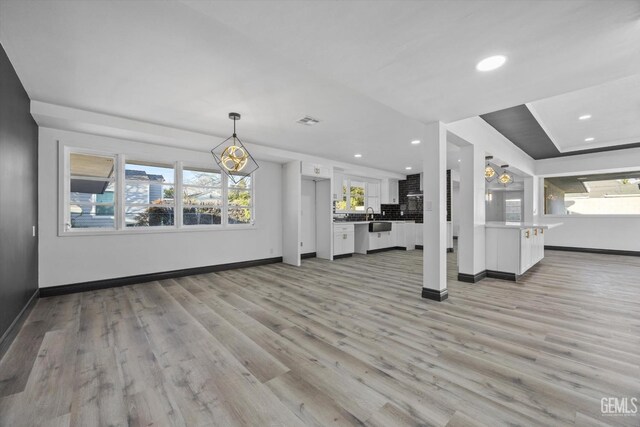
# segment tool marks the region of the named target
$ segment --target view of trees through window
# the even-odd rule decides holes
[[[228,220],[229,224],[247,224],[251,222],[251,208],[252,204],[251,195],[251,176],[245,176],[235,185],[232,180],[228,180]]]
[[[552,215],[640,215],[640,172],[625,172],[621,173],[614,173],[544,178],[545,214]]]
[[[378,199],[378,190],[379,184],[374,184],[356,180],[348,179],[343,179],[342,194],[340,199],[335,202],[335,208],[337,212],[355,212],[364,213],[368,203],[377,207]],[[374,201],[368,199],[373,193]]]
[[[183,169],[183,225],[190,225],[217,224],[222,224],[222,177],[221,173],[197,169]]]

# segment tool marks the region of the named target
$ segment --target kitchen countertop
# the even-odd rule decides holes
[[[563,224],[561,223],[546,224],[540,223],[536,223],[514,222],[487,222],[485,225],[486,228],[499,228],[522,229],[534,228],[549,229],[554,228]]]
[[[400,220],[372,220],[370,221],[335,221],[332,223],[337,224],[350,224],[359,225],[368,224],[371,222],[381,222],[402,223],[415,223],[415,221],[413,220],[402,221]]]

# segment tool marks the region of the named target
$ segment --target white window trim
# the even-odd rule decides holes
[[[342,200],[342,196],[346,196],[346,203],[347,207],[350,207],[351,199],[351,181],[358,181],[365,184],[365,202],[364,211],[346,210],[335,210],[335,214],[366,214],[367,207],[370,207],[369,198],[370,197],[378,199],[376,206],[370,206],[374,208],[374,213],[379,214],[381,211],[381,207],[379,202],[381,198],[380,194],[383,181],[374,179],[354,176],[346,175],[342,179],[347,181],[346,190],[346,194],[344,193],[340,194],[338,200]],[[369,196],[369,190],[368,186],[373,184],[378,186],[378,196]]]
[[[76,236],[121,235],[187,232],[236,231],[257,229],[256,223],[255,174],[250,174],[251,180],[250,192],[251,202],[250,206],[242,207],[251,209],[252,216],[250,224],[228,224],[228,176],[223,172],[209,166],[180,161],[170,162],[159,160],[141,160],[135,156],[128,157],[126,153],[116,153],[106,150],[96,150],[88,148],[66,145],[59,140],[58,150],[58,236],[63,237]],[[86,154],[114,158],[115,179],[114,222],[116,227],[102,228],[71,228],[68,221],[70,201],[70,153]],[[174,226],[140,227],[126,227],[125,216],[125,168],[127,161],[134,162],[151,163],[161,165],[174,165],[174,182],[170,184],[174,186],[176,196],[172,205],[165,205],[174,208]],[[189,225],[183,225],[182,170],[191,167],[221,173],[222,196],[221,215],[221,224]]]

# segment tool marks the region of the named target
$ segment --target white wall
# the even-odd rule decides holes
[[[459,236],[460,222],[459,212],[460,206],[460,191],[459,182],[452,182],[451,204],[452,218],[453,236]]]
[[[169,147],[41,127],[39,133],[39,251],[40,255],[39,276],[40,287],[46,287],[135,275],[282,256],[282,169],[280,164],[260,161],[260,167],[255,174],[255,192],[256,226],[250,229],[160,232],[151,229],[149,233],[58,237],[58,139],[65,145],[117,153],[123,153],[143,159],[168,162],[183,161],[193,165],[211,166],[213,161],[210,153]]]
[[[640,217],[616,217],[608,216],[604,217],[586,216],[564,216],[562,217],[543,217],[541,222],[548,223],[562,223],[562,226],[551,229],[545,232],[545,245],[616,250],[640,251]]]

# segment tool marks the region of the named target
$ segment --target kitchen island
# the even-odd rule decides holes
[[[516,281],[519,277],[544,258],[544,235],[546,230],[562,225],[561,223],[553,224],[527,223],[517,222],[487,222],[485,226],[486,230],[485,247],[486,253],[486,271],[487,277]]]

